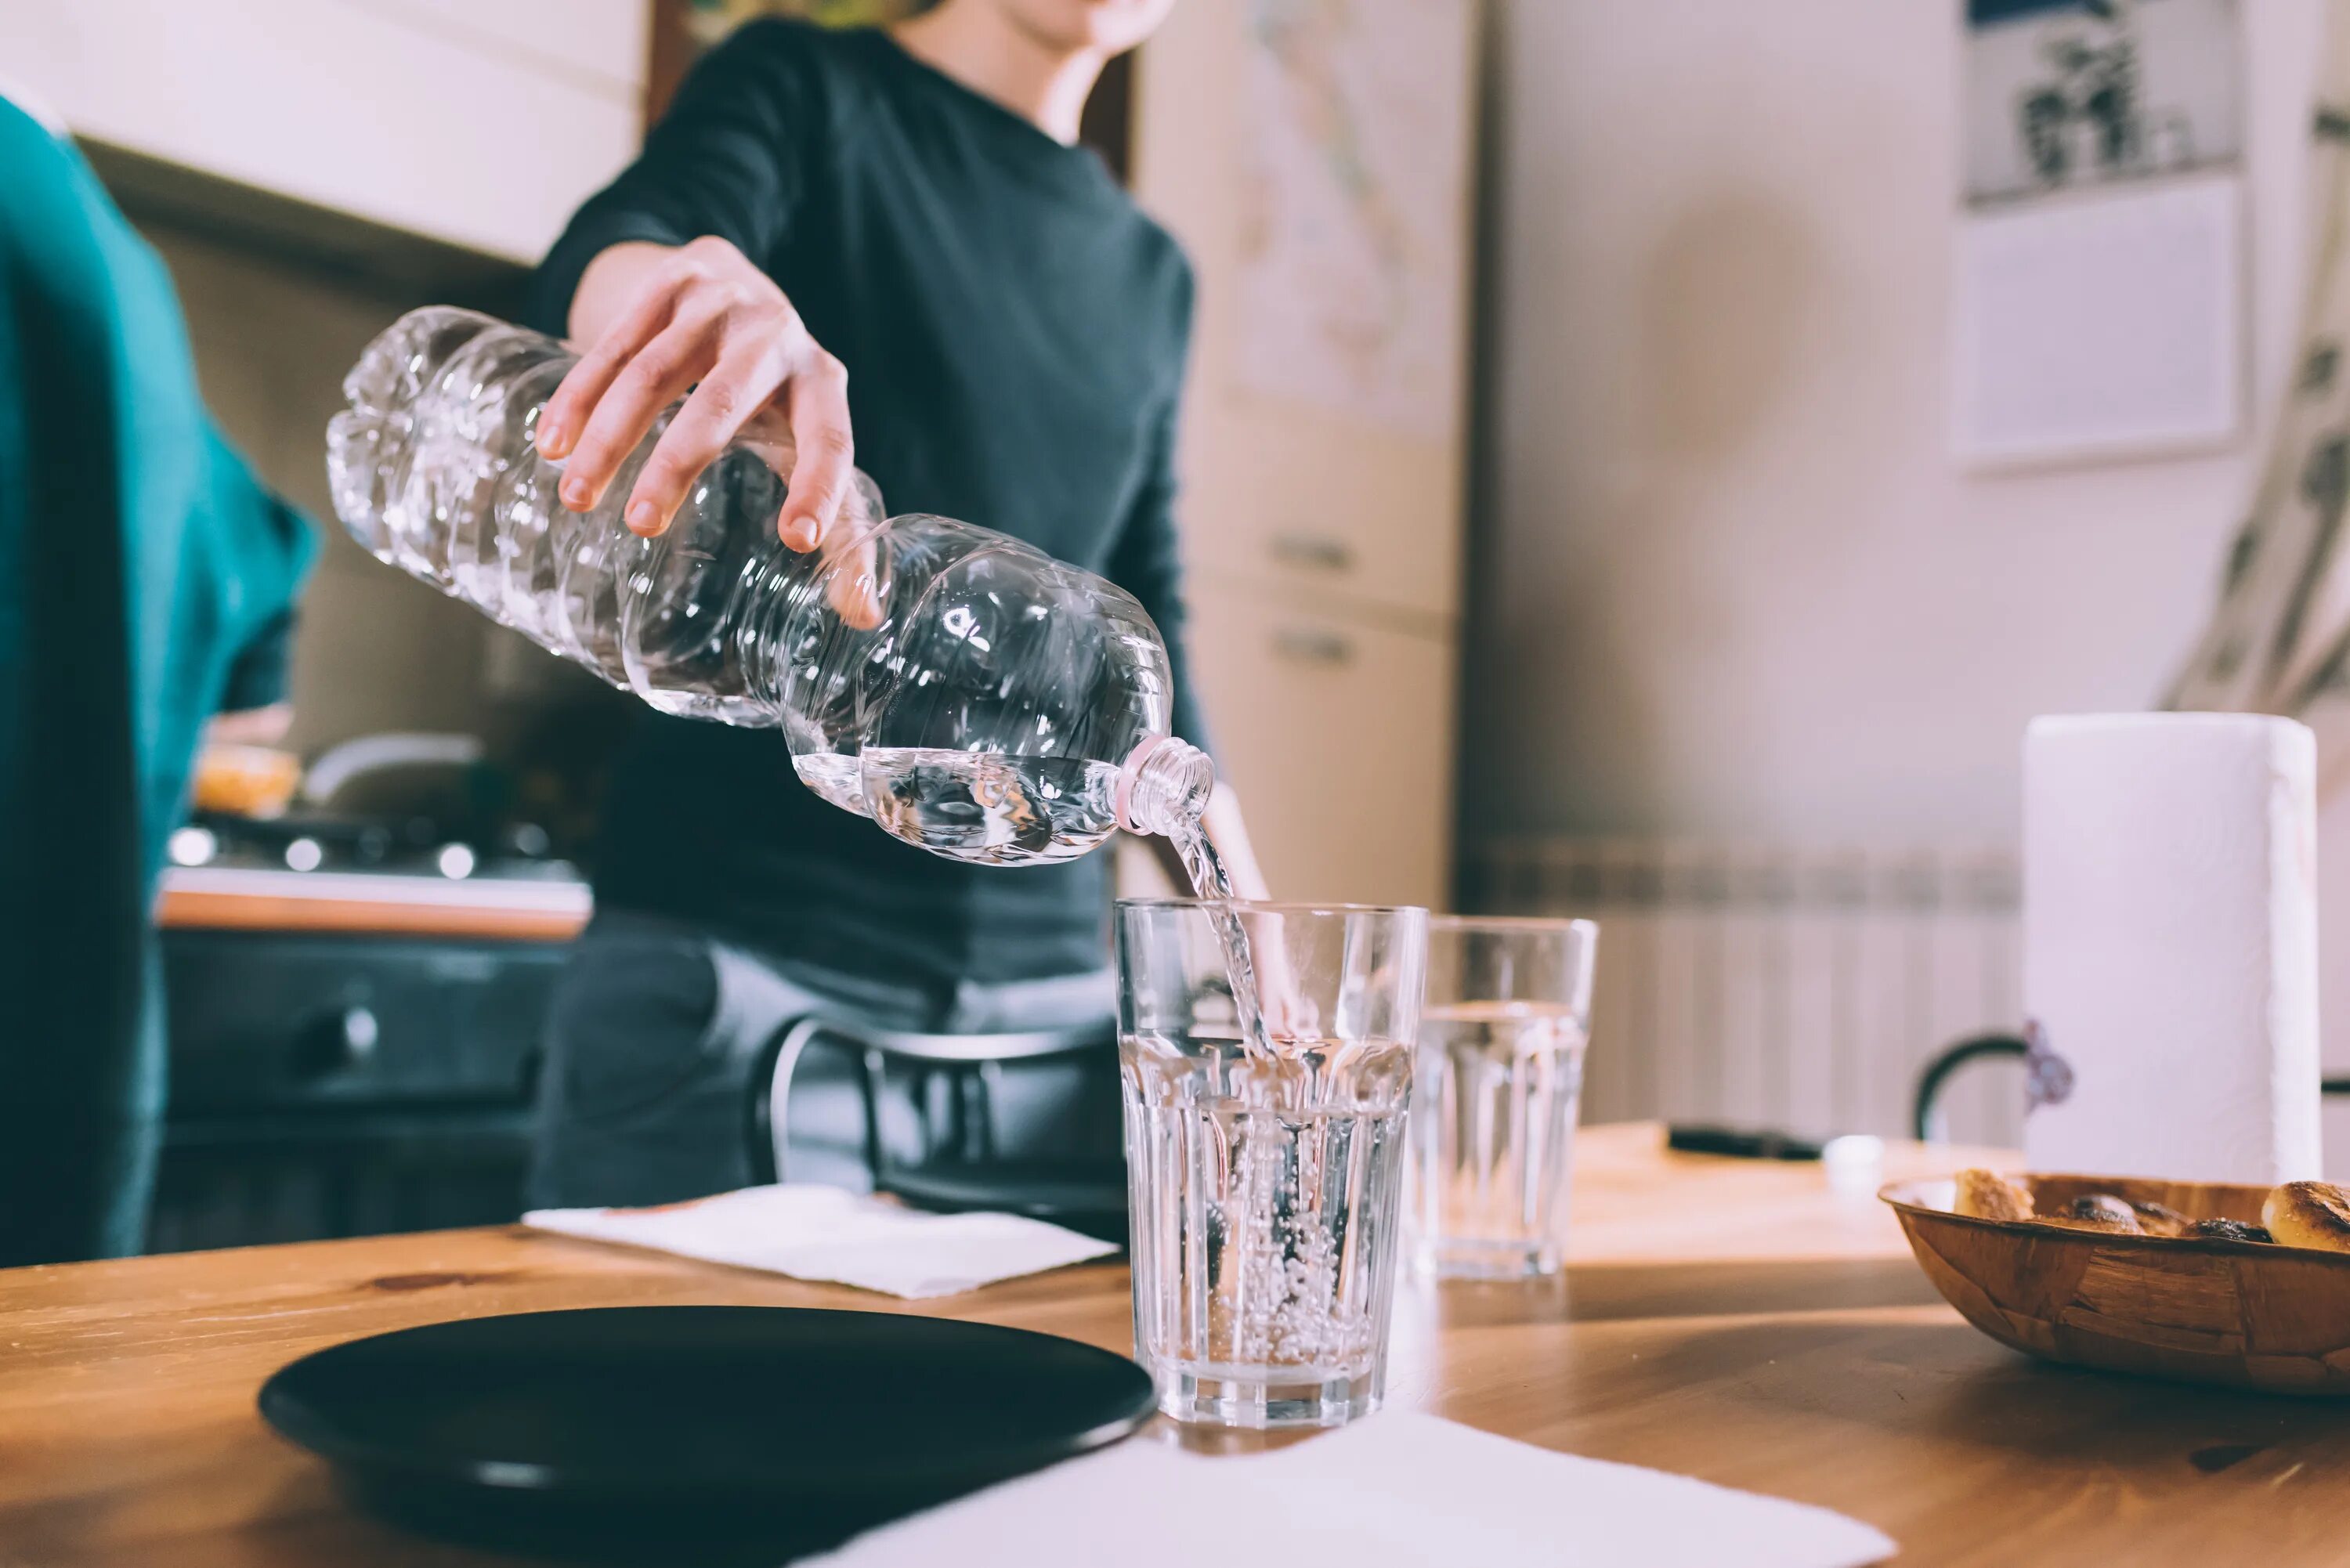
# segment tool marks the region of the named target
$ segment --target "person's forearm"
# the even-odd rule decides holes
[[[1224,866],[1235,897],[1246,900],[1264,900],[1272,896],[1253,851],[1237,795],[1226,784],[1217,784],[1202,818],[1203,832]],[[1190,889],[1190,877],[1170,838],[1155,836],[1149,840],[1152,851],[1178,889]]]
[[[614,244],[597,254],[583,271],[571,300],[567,317],[567,334],[575,344],[588,345],[604,337],[648,286],[656,268],[674,252],[672,247],[653,243],[630,241]]]

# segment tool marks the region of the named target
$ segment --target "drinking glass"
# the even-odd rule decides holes
[[[1377,1409],[1381,1402],[1398,1250],[1405,1135],[1425,952],[1424,909],[1139,900],[1118,905],[1119,1038],[1128,1163],[1136,1355],[1158,1383],[1161,1410],[1179,1420],[1252,1428],[1336,1426]],[[1233,999],[1233,956],[1261,998],[1264,1037],[1252,1044]]]
[[[1418,1269],[1442,1276],[1493,1279],[1544,1276],[1558,1272],[1564,1260],[1574,1138],[1586,1044],[1596,927],[1584,920],[1436,917],[1429,922],[1428,973],[1418,1048],[1417,1106],[1412,1118],[1412,1254]]]

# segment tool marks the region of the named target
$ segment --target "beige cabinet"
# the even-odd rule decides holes
[[[1416,903],[1441,907],[1449,898],[1457,654],[1453,639],[1381,626],[1293,592],[1206,579],[1193,595],[1191,648],[1224,771],[1246,807],[1253,838],[1276,897],[1297,899]]]
[[[581,200],[622,167],[639,145],[648,10],[639,0],[225,0],[195,5],[154,0],[11,0],[0,8],[0,63],[8,78],[46,99],[78,136],[314,205],[519,262],[536,261]]]
[[[1449,903],[1455,676],[1461,574],[1470,317],[1476,0],[1356,0],[1315,7],[1276,7],[1257,0],[1184,0],[1138,57],[1132,166],[1137,196],[1186,246],[1200,286],[1180,459],[1194,654],[1223,771],[1239,788],[1276,897]]]

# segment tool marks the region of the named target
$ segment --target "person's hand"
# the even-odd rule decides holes
[[[581,512],[598,505],[619,470],[670,404],[692,390],[641,469],[623,514],[628,527],[643,536],[664,531],[696,478],[753,418],[771,407],[781,412],[795,448],[777,527],[784,544],[803,551],[818,546],[851,493],[853,453],[845,367],[816,342],[784,292],[728,242],[707,236],[676,249],[634,244],[612,247],[592,262],[573,312],[574,330],[593,340],[546,405],[536,428],[536,447],[548,459],[567,462],[558,493],[565,506]],[[613,296],[609,311],[582,310],[597,290]]]

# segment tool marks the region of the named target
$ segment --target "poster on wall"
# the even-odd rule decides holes
[[[1970,0],[1965,56],[1964,152],[1967,200],[1978,205],[2117,182],[2232,165],[2240,156],[2242,134],[2239,31],[2235,0]]]
[[[2240,436],[2245,409],[2241,57],[2236,0],[1969,0],[1961,126],[1965,199],[1954,265],[1952,436],[1956,455],[1973,467],[2071,464],[2217,450]]]
[[[1235,289],[1236,379],[1250,389],[1295,399],[1377,426],[1433,440],[1449,436],[1461,409],[1458,315],[1465,286],[1471,73],[1469,0],[1245,0],[1247,76],[1242,95],[1242,254]]]

